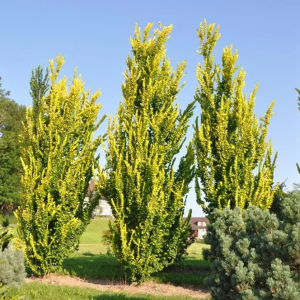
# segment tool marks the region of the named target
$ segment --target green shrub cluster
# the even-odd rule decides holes
[[[266,210],[253,206],[243,211],[237,207],[232,210],[226,207],[223,211],[215,210],[214,215],[216,221],[208,227],[208,233],[206,237],[206,242],[211,245],[211,250],[204,251],[204,257],[211,260],[212,273],[207,279],[207,283],[210,288],[212,299],[253,299],[300,299],[300,195],[300,191],[294,191],[286,198],[281,203],[278,215],[273,214]]]

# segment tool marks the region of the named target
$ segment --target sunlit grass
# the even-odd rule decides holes
[[[83,253],[102,254],[106,254],[108,249],[108,247],[107,246],[103,244],[102,240],[103,232],[109,229],[109,221],[113,222],[113,220],[107,217],[95,217],[97,218],[91,220],[91,223],[87,226],[86,230],[82,236],[80,240],[79,251],[76,253]]]
[[[66,274],[79,277],[83,279],[105,279],[114,283],[126,283],[126,279],[121,267],[116,261],[113,255],[108,254],[108,246],[103,243],[102,238],[103,232],[108,229],[109,218],[103,218],[97,217],[92,219],[86,230],[80,240],[79,250],[70,257],[65,260],[59,274]],[[204,280],[209,272],[209,263],[203,260],[202,255],[202,249],[208,247],[208,245],[198,243],[194,243],[188,249],[188,254],[182,261],[177,263],[160,272],[151,275],[150,280],[159,283],[169,283],[178,286],[194,286],[200,289],[204,287]],[[27,296],[23,299],[73,299],[135,299],[193,299],[188,297],[163,297],[144,295],[132,295],[119,293],[101,292],[92,289],[82,288],[65,287],[52,285],[46,285],[37,283],[24,284],[20,291],[22,296]]]
[[[117,262],[113,255],[107,255],[108,247],[102,243],[102,235],[104,231],[108,229],[109,218],[96,218],[91,221],[81,239],[81,243],[79,249],[72,257],[65,259],[61,273],[76,276],[83,278],[88,278],[107,279],[113,282],[126,282],[125,276],[120,265]],[[209,271],[209,263],[202,258],[202,249],[210,246],[199,243],[193,243],[188,249],[188,254],[182,261],[177,263],[161,272],[156,273],[151,276],[150,280],[160,283],[170,283],[174,285],[184,286],[189,285],[203,286],[205,277],[206,277]]]
[[[99,291],[95,289],[87,288],[83,288],[64,286],[52,285],[35,282],[36,283],[28,283],[23,285],[20,291],[19,295],[22,299],[31,300],[57,300],[55,299],[66,300],[124,300],[128,299],[133,300],[151,299],[152,300],[187,300],[196,299],[191,297],[183,296],[158,296],[142,294],[127,294],[115,292],[107,292]]]

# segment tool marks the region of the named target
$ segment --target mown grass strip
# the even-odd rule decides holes
[[[62,286],[39,283],[35,282],[36,283],[28,283],[24,284],[20,290],[19,296],[27,300],[58,300],[56,299],[65,300],[128,300],[126,299],[135,300],[140,300],[144,299],[153,300],[192,300],[196,299],[191,297],[185,296],[158,296],[143,294],[129,294],[109,292],[99,292],[98,290],[89,288],[80,288],[76,287]]]

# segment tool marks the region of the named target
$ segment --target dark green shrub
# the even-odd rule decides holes
[[[2,226],[3,227],[7,227],[12,224],[16,224],[16,219],[13,213],[0,213],[0,222]]]
[[[3,218],[2,225],[2,227],[8,227],[9,225],[9,220],[7,216],[4,220]]]
[[[260,208],[252,206],[243,211],[239,208],[231,210],[227,208],[222,211],[214,210],[215,223],[209,226],[206,242],[211,245],[211,250],[207,250],[203,253],[205,258],[211,260],[212,273],[208,278],[206,283],[210,288],[212,299],[254,299],[300,299],[300,191],[295,191],[282,201],[278,216]]]
[[[0,228],[0,252],[7,248],[9,243],[10,243],[13,237],[13,232],[11,228],[9,227],[2,227],[4,228]]]

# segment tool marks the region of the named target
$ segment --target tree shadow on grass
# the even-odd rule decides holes
[[[103,254],[97,255],[89,253],[86,253],[81,255],[76,256],[65,259],[63,265],[64,273],[86,279],[90,278],[99,279],[119,280],[124,281],[125,276],[121,268],[117,263],[115,258],[112,256]]]
[[[158,283],[171,284],[175,286],[180,286],[191,289],[192,290],[196,290],[200,287],[205,287],[204,281],[205,279],[208,275],[207,274],[203,274],[196,272],[189,272],[177,273],[171,272],[164,271],[156,273],[155,273],[151,275],[150,279]]]
[[[187,257],[182,260],[183,261],[177,262],[169,267],[167,268],[173,269],[171,268],[183,267],[187,269],[193,269],[201,271],[206,271],[210,270],[210,262],[203,259],[193,258]]]
[[[124,300],[129,300],[127,299],[133,300],[150,299],[153,299],[153,297],[151,298],[151,296],[147,297],[147,296],[140,298],[142,297],[136,296],[131,296],[127,297],[126,295],[122,294],[116,294],[112,295],[102,295],[91,297],[91,300]]]
[[[202,259],[190,259],[186,258],[181,261],[174,264],[164,269],[163,271],[155,273],[151,275],[151,279],[156,282],[163,283],[169,283],[178,286],[189,287],[194,286],[197,288],[200,286],[205,287],[204,281],[206,277],[210,274],[210,263]]]

